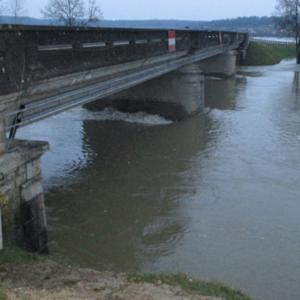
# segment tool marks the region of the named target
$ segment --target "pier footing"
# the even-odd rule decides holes
[[[11,142],[7,148],[5,140],[0,140],[2,153],[0,155],[0,195],[2,200],[0,204],[2,212],[2,219],[3,237],[4,241],[14,240],[18,245],[27,250],[42,253],[48,252],[47,241],[47,227],[41,171],[40,160],[42,155],[49,147],[47,142],[16,140]],[[2,136],[5,136],[2,130]]]

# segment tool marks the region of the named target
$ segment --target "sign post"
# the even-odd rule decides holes
[[[176,31],[172,30],[173,31],[168,31],[168,42],[169,52],[176,52]]]

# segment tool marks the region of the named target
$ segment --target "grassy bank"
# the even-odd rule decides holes
[[[6,294],[7,296],[7,294],[5,286],[4,288],[0,283],[0,300],[6,300],[7,298]]]
[[[1,251],[0,252],[0,272],[1,270],[1,266],[3,266],[11,264],[15,265],[22,264],[30,264],[40,262],[44,260],[43,257],[25,252],[18,248],[14,246],[7,246]],[[0,282],[0,300],[6,300],[8,299],[7,294],[9,290],[7,287]]]
[[[172,286],[180,286],[183,290],[188,292],[205,296],[218,297],[228,300],[251,300],[249,297],[239,290],[231,288],[221,283],[213,282],[209,282],[192,279],[183,274],[168,275],[166,274],[134,274],[129,276],[129,281],[132,281],[136,283],[143,283],[145,282],[155,284],[166,284]]]
[[[162,299],[171,297],[175,300],[183,299],[192,299],[200,295],[212,300],[218,297],[224,300],[251,300],[244,293],[220,283],[202,281],[190,278],[185,275],[178,274],[174,275],[154,274],[134,274],[130,275],[122,274],[115,274],[107,272],[101,272],[69,266],[39,256],[26,253],[14,247],[10,247],[0,252],[0,300],[47,299],[70,299],[74,298],[82,300],[89,299],[110,299],[133,300],[143,299],[148,295],[153,295],[153,299]]]
[[[253,66],[258,65],[273,65],[279,63],[282,59],[295,57],[295,45],[270,44],[262,43],[252,41],[249,46],[246,59],[243,63],[243,65]]]

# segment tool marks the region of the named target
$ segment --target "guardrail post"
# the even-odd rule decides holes
[[[6,153],[6,137],[4,121],[2,117],[1,116],[1,112],[0,114],[0,155],[4,153],[5,151]]]
[[[4,153],[5,153],[6,149],[6,138],[4,122],[3,118],[1,115],[1,111],[0,113],[0,155]],[[0,252],[3,248],[3,241],[2,224],[2,217],[1,200],[1,193],[0,195]]]
[[[0,252],[3,248],[3,240],[2,225],[2,214],[1,205],[0,208]]]

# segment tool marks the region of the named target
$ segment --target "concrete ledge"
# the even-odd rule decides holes
[[[8,151],[0,156],[0,174],[8,174],[16,169],[21,165],[31,161],[36,158],[40,157],[43,153],[49,150],[49,143],[42,141],[32,141],[18,140],[14,140],[9,146]]]
[[[41,172],[40,167],[40,157],[49,147],[48,142],[38,141],[15,140],[8,144],[7,152],[0,155],[0,193],[6,196],[9,202],[3,213],[3,227],[5,235],[5,240],[14,240],[20,245],[24,245],[25,248],[34,251],[46,251],[47,232],[46,231],[46,220]]]
[[[30,159],[40,156],[45,152],[49,150],[50,147],[48,142],[44,141],[38,141],[24,140],[16,139],[18,140],[13,140],[9,145],[8,152],[12,152],[16,151],[19,152],[22,157]]]

